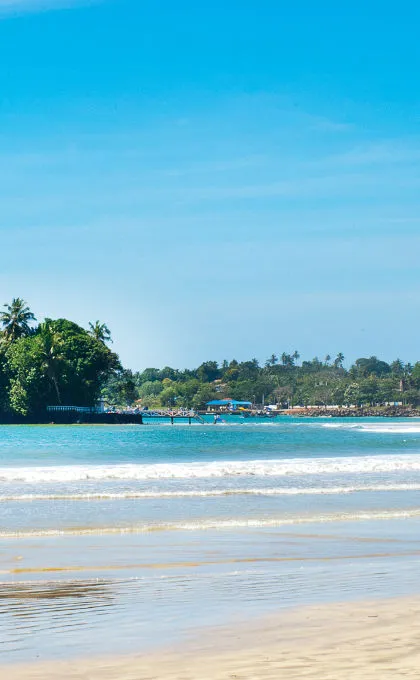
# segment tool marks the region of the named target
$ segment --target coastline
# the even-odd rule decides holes
[[[386,680],[397,677],[417,677],[420,664],[420,651],[418,644],[420,629],[420,596],[351,603],[324,604],[284,611],[276,615],[231,626],[197,631],[194,637],[186,644],[156,653],[124,657],[109,657],[45,663],[40,662],[19,666],[0,666],[9,680],[121,680],[149,680],[154,677],[163,680],[225,680],[229,678],[248,679],[276,679],[280,677],[289,680],[301,678],[345,680],[350,677],[354,680]]]
[[[306,407],[288,409],[281,411],[280,415],[288,416],[316,418],[319,417],[342,418],[370,418],[374,417],[385,418],[420,418],[420,410],[409,406],[390,406],[388,407],[366,407],[348,408],[340,407],[336,408],[330,407]]]
[[[233,416],[241,416],[247,419],[250,418],[271,419],[279,417],[285,417],[286,419],[292,417],[299,418],[341,418],[345,419],[362,418],[420,418],[420,409],[409,406],[386,406],[364,407],[310,406],[306,407],[300,406],[287,409],[270,410],[270,412],[254,411],[232,411],[228,412],[224,410],[208,412],[210,411],[198,410],[199,416],[221,416],[224,418],[229,418]]]
[[[37,417],[29,416],[21,416],[9,414],[0,414],[0,425],[99,425],[115,425],[134,424],[143,425],[143,419],[141,414],[127,413],[80,413],[72,411],[64,411],[51,414],[41,414]]]

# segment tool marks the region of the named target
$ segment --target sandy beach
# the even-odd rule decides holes
[[[298,678],[373,680],[399,677],[420,678],[420,598],[399,598],[383,601],[322,605],[302,608],[230,628],[219,627],[203,633],[181,647],[147,655],[118,658],[107,658],[0,668],[2,677],[12,680],[143,680],[186,680],[199,678],[203,680]]]
[[[420,488],[419,426],[406,422],[359,421],[355,422],[296,422],[233,424],[217,429],[211,424],[203,427],[97,428],[4,429],[0,454],[0,488],[2,523],[0,540],[0,678],[7,680],[210,680],[260,678],[379,679],[420,676],[420,595],[418,586],[420,535],[418,492]]]

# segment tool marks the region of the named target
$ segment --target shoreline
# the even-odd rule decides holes
[[[253,411],[235,411],[231,412],[221,411],[198,411],[199,415],[213,417],[216,415],[228,418],[232,416],[241,416],[247,419],[259,418],[262,419],[275,419],[279,417],[314,418],[420,418],[420,410],[414,407],[406,406],[372,407],[299,407],[301,406],[288,409],[273,410],[269,413],[265,413]]]
[[[420,418],[420,410],[412,407],[400,407],[379,407],[341,408],[330,408],[326,407],[312,408],[303,408],[289,409],[281,411],[279,415],[301,417],[307,417],[354,418],[370,418],[374,417],[385,418]]]
[[[359,419],[369,418],[388,419],[420,419],[420,408],[404,405],[344,407],[336,406],[299,406],[274,410],[267,412],[254,410],[232,411],[208,411],[200,410],[186,414],[182,412],[170,411],[160,414],[148,415],[144,413],[120,412],[109,412],[99,413],[70,410],[59,411],[52,413],[37,413],[30,416],[22,416],[0,413],[0,425],[27,425],[31,426],[42,425],[47,426],[62,425],[143,425],[166,421],[172,425],[180,423],[191,425],[193,420],[202,425],[214,424],[213,419],[217,415],[228,420],[232,417],[241,417],[245,420],[282,420],[286,421],[291,418],[299,419],[303,418],[314,419],[320,418]]]
[[[397,677],[419,678],[420,654],[418,643],[420,632],[420,595],[415,597],[317,605],[286,610],[264,618],[199,631],[185,644],[146,654],[123,657],[107,657],[43,663],[39,661],[24,665],[0,665],[9,680],[119,680],[186,680],[273,679],[296,680],[302,678],[325,680],[378,680],[386,680]]]
[[[244,414],[243,412],[228,413],[224,412],[209,412],[199,411],[200,416],[210,416],[219,415],[229,420],[232,416],[241,416],[250,421],[256,419],[263,420],[286,421],[291,418],[301,419],[305,418],[312,419],[359,419],[370,418],[391,419],[420,419],[420,410],[410,408],[368,409],[334,409],[333,408],[299,408],[279,411],[271,415]],[[26,426],[62,426],[95,426],[152,425],[155,421],[162,425],[162,420],[168,420],[167,424],[174,424],[169,417],[159,417],[147,419],[140,415],[122,414],[103,414],[103,417],[93,418],[68,418],[51,420],[42,418],[38,419],[12,418],[8,419],[3,416],[0,420],[0,426],[13,426],[17,427]],[[187,421],[175,424],[188,424],[188,418],[173,417],[175,421],[182,420]],[[193,424],[210,425],[214,423],[210,420]]]

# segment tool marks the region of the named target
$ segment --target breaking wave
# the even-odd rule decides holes
[[[336,429],[353,430],[370,433],[381,434],[420,434],[420,422],[411,423],[403,422],[405,423],[362,423],[358,422],[340,423],[322,423],[321,427],[329,429]]]
[[[140,464],[104,465],[81,465],[34,467],[0,467],[0,482],[48,483],[90,481],[120,480],[198,479],[248,476],[249,477],[280,477],[288,475],[305,475],[347,473],[383,473],[403,471],[420,472],[420,454],[401,455],[319,458],[313,458],[236,461]]]
[[[292,517],[284,517],[257,519],[249,519],[243,518],[223,520],[211,519],[192,521],[168,522],[152,524],[145,524],[126,526],[96,527],[72,527],[57,529],[10,531],[0,531],[0,538],[5,539],[38,537],[55,537],[69,535],[103,535],[134,534],[171,531],[231,530],[245,528],[264,528],[299,525],[311,523],[354,522],[359,521],[404,519],[420,517],[420,508],[413,509],[353,512],[310,515],[299,515]]]
[[[336,495],[369,492],[379,492],[420,491],[420,484],[404,483],[400,484],[382,484],[318,487],[257,488],[238,488],[203,490],[163,491],[94,492],[90,493],[79,492],[71,493],[43,493],[7,495],[0,496],[0,502],[24,502],[57,500],[64,501],[92,501],[125,500],[165,499],[180,498],[200,498],[247,495],[252,496],[288,496],[311,495]]]

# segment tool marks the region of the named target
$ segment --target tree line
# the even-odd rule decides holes
[[[141,372],[123,371],[111,377],[103,391],[103,395],[109,402],[117,405],[132,404],[139,400],[142,406],[152,407],[191,407],[202,410],[209,400],[228,398],[249,401],[256,405],[275,404],[284,408],[292,406],[318,406],[337,405],[374,406],[398,402],[415,406],[420,405],[420,362],[413,365],[403,363],[399,358],[389,364],[375,357],[359,358],[348,370],[344,366],[345,356],[341,353],[333,357],[327,354],[323,360],[316,358],[299,362],[300,356],[297,351],[293,353],[272,354],[262,366],[256,358],[241,362],[234,360],[221,362],[207,361],[195,369],[178,370],[167,366],[162,369],[148,368]]]
[[[262,365],[256,358],[240,362],[234,359],[221,362],[205,361],[195,369],[151,368],[136,372],[123,368],[117,355],[108,346],[113,342],[107,325],[96,320],[86,329],[67,319],[45,319],[40,324],[23,299],[15,298],[0,311],[0,412],[34,417],[45,411],[46,406],[61,405],[93,406],[101,397],[110,405],[119,408],[136,405],[144,407],[184,407],[202,409],[209,400],[227,398],[283,406],[315,406],[340,405],[372,406],[396,402],[416,406],[420,404],[420,362],[413,365],[397,359],[390,364],[376,357],[358,358],[348,370],[344,365],[345,357],[341,352],[334,356],[326,355],[323,359],[301,360],[299,352],[271,354]]]

